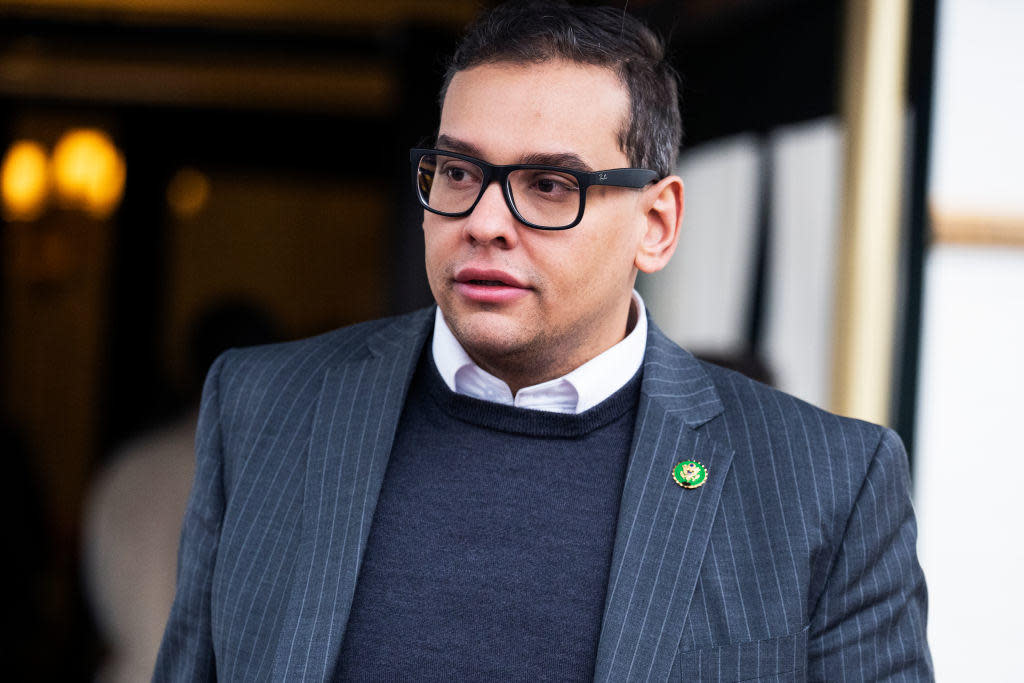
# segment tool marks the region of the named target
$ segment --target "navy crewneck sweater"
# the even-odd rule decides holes
[[[569,415],[510,407],[455,394],[442,382],[427,346],[410,388],[378,500],[336,672],[341,680],[560,680],[592,680],[619,505],[640,389],[640,373],[606,401],[581,414]]]

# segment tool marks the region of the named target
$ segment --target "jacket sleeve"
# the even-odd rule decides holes
[[[916,522],[911,504],[907,457],[899,437],[890,430],[885,430],[869,464],[866,476],[857,495],[826,585],[812,616],[808,652],[809,660],[808,675],[811,680],[933,681],[932,663],[926,639],[927,597],[923,574],[916,553]]]
[[[211,681],[216,679],[215,660],[211,627],[211,588],[224,508],[223,469],[223,452],[220,384],[225,358],[223,354],[211,367],[204,387],[196,440],[196,460],[195,477],[184,519],[179,548],[176,593],[159,652],[153,677],[153,681]]]

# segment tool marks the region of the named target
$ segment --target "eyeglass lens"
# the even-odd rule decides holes
[[[526,222],[545,227],[560,227],[573,223],[580,209],[581,193],[576,178],[571,175],[547,170],[529,169],[517,169],[508,175],[508,189],[516,209]],[[442,212],[456,214],[469,210],[477,200],[482,191],[483,168],[474,163],[463,159],[441,155],[423,155],[420,160],[417,171],[418,190],[423,201],[432,209]]]

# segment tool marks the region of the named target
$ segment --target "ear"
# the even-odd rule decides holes
[[[638,245],[634,263],[639,270],[646,273],[653,273],[665,267],[674,253],[678,241],[684,208],[684,188],[682,180],[677,176],[673,175],[665,178],[645,190],[644,197],[646,218],[645,229]]]

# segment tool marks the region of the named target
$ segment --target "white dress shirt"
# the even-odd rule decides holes
[[[646,346],[647,324],[644,302],[635,289],[632,294],[632,309],[635,314],[635,324],[624,339],[592,359],[561,377],[520,389],[514,397],[509,386],[503,381],[479,367],[469,356],[449,328],[439,307],[436,312],[432,345],[433,358],[438,371],[449,388],[455,392],[488,401],[529,409],[565,413],[581,413],[603,401],[625,385],[641,367]]]

